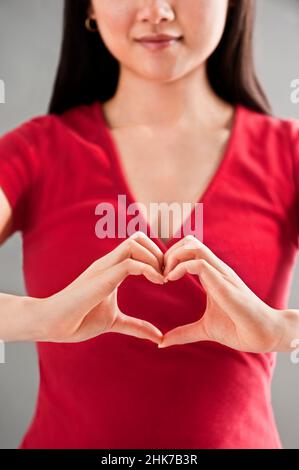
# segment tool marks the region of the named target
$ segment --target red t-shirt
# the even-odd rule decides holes
[[[205,341],[159,349],[150,341],[116,333],[108,333],[80,343],[36,342],[39,360],[40,380],[36,411],[19,448],[281,448],[271,403],[271,381],[277,353],[254,353],[240,352],[215,342]],[[96,101],[91,105],[76,106],[62,115],[39,115],[6,133],[0,140],[0,184],[12,206],[14,219],[12,233],[20,229],[23,239],[23,273],[28,295],[41,298],[52,295],[70,283],[95,260],[115,248],[124,238],[98,238],[94,229],[98,219],[94,209],[101,202],[111,202],[117,208],[118,194],[127,195],[127,205],[135,200],[128,185],[118,153],[100,103]],[[266,116],[238,104],[232,132],[221,163],[199,202],[203,202],[204,225],[203,242],[219,257],[231,267],[262,300],[277,309],[286,308],[298,247],[299,121]],[[163,333],[177,326],[197,320],[204,312],[206,300],[197,276],[188,274],[176,282],[169,282],[163,286],[151,283],[143,276],[128,276],[118,289],[118,303],[123,312],[153,322]],[[163,252],[179,239],[172,238],[166,245],[160,238],[153,238]],[[130,217],[122,207],[128,222]]]

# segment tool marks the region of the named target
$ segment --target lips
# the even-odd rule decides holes
[[[142,45],[149,49],[153,50],[157,50],[163,48],[168,47],[182,39],[182,36],[178,36],[162,34],[158,34],[154,35],[145,35],[135,40],[138,42]]]
[[[180,36],[168,35],[164,34],[160,34],[158,35],[146,35],[139,38],[136,40],[143,42],[162,42],[180,39],[182,37]]]

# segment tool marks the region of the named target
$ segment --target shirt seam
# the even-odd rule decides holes
[[[35,130],[32,130],[32,138],[28,139],[28,137],[22,129],[20,129],[20,133],[27,145],[28,151],[30,152],[32,160],[37,163],[35,174],[30,176],[30,184],[27,192],[25,198],[24,205],[24,209],[26,216],[26,220],[22,222],[21,232],[26,233],[24,232],[30,231],[31,223],[33,220],[32,216],[34,211],[34,207],[37,203],[33,200],[40,201],[41,191],[41,187],[44,174],[43,173],[43,166],[40,160],[37,140],[35,136]],[[39,127],[38,131],[42,130],[40,123],[35,119],[39,118],[33,118],[32,123],[35,124]]]
[[[298,250],[299,248],[299,190],[296,160],[295,155],[293,138],[291,132],[288,136],[288,140],[290,149],[291,156],[292,172],[292,176],[295,193],[296,217],[295,216],[297,229],[296,231],[297,235],[296,240],[296,246]],[[288,128],[289,122],[290,121],[286,121],[285,124]]]

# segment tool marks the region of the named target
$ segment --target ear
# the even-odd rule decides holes
[[[87,11],[87,17],[91,18],[89,19],[93,19],[95,20],[96,18],[93,4],[92,0],[90,0],[90,1]]]

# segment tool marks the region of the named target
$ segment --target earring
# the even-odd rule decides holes
[[[87,17],[85,21],[85,26],[87,30],[91,32],[95,32],[98,31],[96,21],[88,17]],[[91,23],[92,20],[96,26],[92,26]]]

